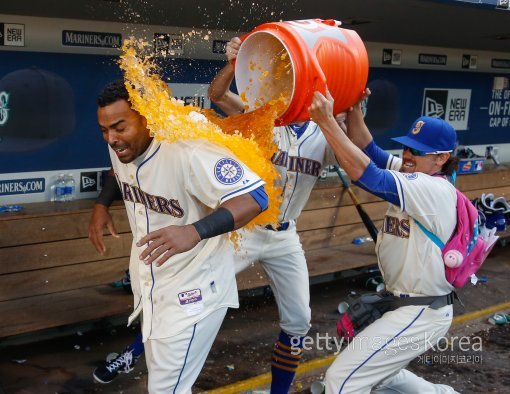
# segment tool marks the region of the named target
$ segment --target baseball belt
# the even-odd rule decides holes
[[[432,309],[439,309],[447,305],[453,304],[456,297],[456,293],[452,292],[446,295],[436,296],[426,296],[422,297],[416,296],[408,296],[403,294],[395,295],[389,292],[384,292],[380,293],[373,293],[365,294],[360,297],[363,303],[374,304],[375,307],[381,306],[379,309],[386,311],[393,310],[406,306],[415,305],[419,306],[421,305],[428,306]]]
[[[279,232],[280,231],[284,231],[288,229],[290,225],[290,222],[288,221],[286,222],[280,222],[276,227],[272,225],[268,225],[265,227],[266,229]]]
[[[347,340],[354,338],[359,332],[378,319],[385,313],[405,306],[416,305],[428,306],[432,309],[438,309],[453,304],[456,297],[456,293],[452,292],[448,295],[420,297],[403,295],[397,296],[387,292],[381,292],[377,293],[369,293],[353,299],[349,303],[349,307],[345,313],[343,313],[337,323],[337,334]]]

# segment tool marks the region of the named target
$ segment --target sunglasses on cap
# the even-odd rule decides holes
[[[444,151],[424,152],[407,146],[403,146],[403,150],[405,151],[409,151],[413,156],[422,156],[438,154],[443,153],[449,153],[452,151]]]

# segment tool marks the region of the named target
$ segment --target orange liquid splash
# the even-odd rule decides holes
[[[172,97],[169,87],[159,76],[159,70],[150,55],[142,55],[151,48],[149,43],[131,38],[124,41],[119,62],[120,67],[124,72],[124,76],[132,107],[147,119],[148,128],[156,140],[172,143],[180,140],[193,139],[204,139],[228,148],[244,163],[266,182],[265,189],[269,199],[269,208],[253,219],[246,227],[251,228],[256,225],[264,225],[277,222],[281,197],[281,188],[275,186],[279,176],[270,159],[277,150],[273,140],[274,121],[284,104],[279,100],[273,100],[253,112],[221,119],[213,115],[211,110],[204,111],[197,107],[190,105],[185,106],[183,102]]]

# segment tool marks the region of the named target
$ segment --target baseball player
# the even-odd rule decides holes
[[[296,221],[302,210],[325,163],[338,164],[317,124],[308,122],[282,127],[275,127],[274,136],[279,148],[272,160],[281,174],[282,184],[284,192],[280,208],[279,225],[272,227],[260,228],[243,233],[240,253],[236,256],[235,267],[236,273],[242,271],[256,261],[260,262],[268,275],[279,310],[281,331],[273,349],[271,393],[275,394],[288,393],[301,357],[302,338],[306,335],[310,327],[309,286],[308,272],[304,253],[296,229]],[[211,84],[209,91],[210,99],[228,115],[232,115],[243,112],[243,104],[238,95],[229,90],[235,72],[230,63],[237,55],[240,43],[239,38],[233,38],[227,45],[227,58],[229,62],[217,75]],[[107,208],[115,198],[116,182],[109,182],[103,189],[90,224],[90,238],[99,252],[104,252],[103,227],[115,231]],[[101,367],[107,376],[116,376],[118,371],[129,371],[124,357],[119,362],[107,364]],[[135,344],[128,346],[127,353],[132,348],[140,348]]]
[[[418,220],[444,242],[449,239],[456,226],[456,191],[446,178],[454,172],[457,162],[452,156],[456,141],[456,131],[446,122],[438,118],[423,117],[416,120],[406,136],[393,139],[404,145],[403,159],[392,156],[376,146],[364,122],[359,104],[347,116],[347,130],[342,122],[337,123],[333,114],[333,99],[328,92],[324,95],[316,91],[308,113],[318,123],[344,169],[356,184],[390,203],[376,245],[379,266],[388,292],[405,300],[405,305],[386,313],[358,334],[350,345],[343,350],[328,370],[325,377],[326,393],[455,393],[450,386],[429,383],[404,369],[410,361],[436,344],[447,333],[452,321],[453,287],[446,279],[441,251],[418,226],[414,219]],[[363,95],[370,95],[368,89]]]
[[[261,179],[227,150],[203,140],[191,140],[172,143],[158,142],[150,136],[145,118],[131,108],[123,81],[115,81],[105,87],[98,98],[98,121],[105,140],[108,144],[113,169],[125,203],[133,238],[130,262],[131,285],[134,296],[134,311],[129,319],[129,324],[143,311],[142,330],[149,376],[148,388],[150,393],[191,393],[191,388],[203,365],[228,308],[238,306],[233,261],[233,247],[224,234],[241,227],[267,207],[267,199]]]
[[[278,225],[274,227],[258,228],[243,235],[242,248],[235,261],[237,273],[245,269],[255,261],[259,261],[267,274],[279,311],[281,331],[273,349],[271,394],[288,393],[302,354],[302,340],[309,330],[311,319],[308,270],[302,246],[296,231],[296,221],[305,205],[325,163],[338,164],[317,124],[313,122],[304,122],[282,127],[274,127],[274,139],[278,146],[278,151],[272,159],[281,176],[283,192]],[[241,42],[236,36],[226,45],[226,53],[229,63],[219,72],[210,85],[209,98],[228,115],[243,113],[244,106],[239,96],[229,90],[234,76],[234,69],[231,62],[236,58]]]

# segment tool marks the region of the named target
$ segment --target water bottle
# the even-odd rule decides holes
[[[373,242],[373,241],[372,237],[368,236],[363,236],[365,237],[357,237],[352,240],[352,243],[356,245],[360,245],[365,243],[368,242]]]
[[[59,175],[53,187],[53,190],[52,201],[57,202],[61,202],[65,201],[65,191],[66,193],[64,174],[59,174]]]
[[[75,181],[75,180],[72,173],[70,173],[65,176],[65,201],[71,201],[75,199],[76,192]]]

